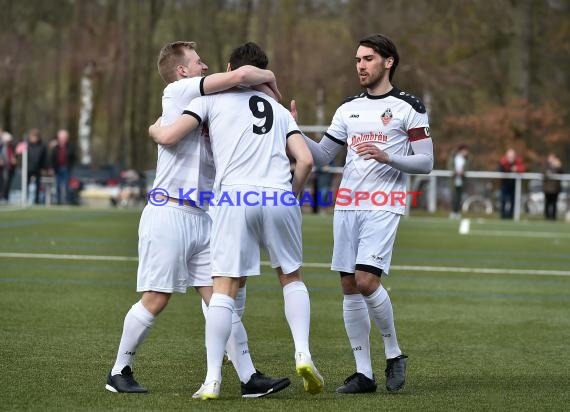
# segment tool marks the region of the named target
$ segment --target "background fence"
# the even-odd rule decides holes
[[[465,176],[466,180],[462,202],[462,211],[467,212],[478,212],[486,214],[498,213],[500,200],[499,189],[500,179],[510,178],[515,180],[515,190],[513,219],[518,222],[523,214],[535,215],[543,213],[544,199],[542,188],[543,173],[509,173],[485,171],[468,171]],[[434,170],[428,175],[409,175],[407,187],[409,191],[416,191],[422,193],[417,197],[418,203],[417,207],[433,213],[442,208],[450,209],[451,189],[450,179],[454,174],[449,170]],[[317,192],[336,191],[339,186],[343,167],[328,166],[315,169],[309,184],[314,196]],[[562,181],[562,192],[559,197],[558,204],[558,210],[559,214],[567,213],[567,220],[570,220],[570,174],[557,174],[550,177]],[[21,189],[19,193],[19,207],[27,207],[30,203],[30,186],[27,181],[27,173],[23,172],[27,167],[27,152],[23,151],[21,161]],[[51,206],[55,187],[54,178],[47,176],[42,178],[44,205]],[[89,190],[96,191],[98,197],[107,192],[110,199],[117,194],[117,188],[91,187],[81,195],[84,199],[90,196]],[[305,125],[300,127],[305,133],[321,133],[326,130],[326,126]],[[320,181],[323,175],[331,175],[325,188]],[[318,213],[321,208],[317,201],[313,207],[313,212]],[[147,189],[152,189],[152,177],[147,183]],[[410,202],[407,202],[407,215],[411,214]]]

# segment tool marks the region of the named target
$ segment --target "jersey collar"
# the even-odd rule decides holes
[[[365,92],[365,96],[370,99],[382,99],[391,96],[395,96],[400,91],[395,87],[394,86],[391,90],[384,94],[380,95],[371,95],[367,92]]]

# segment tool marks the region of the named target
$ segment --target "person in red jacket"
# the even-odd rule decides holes
[[[58,205],[71,203],[70,188],[69,184],[71,171],[76,159],[76,154],[74,145],[69,140],[69,132],[65,129],[60,129],[56,134],[57,142],[51,152],[50,161],[52,169],[56,179],[56,185],[57,201]]]
[[[501,182],[501,219],[512,219],[514,210],[515,184],[515,179],[511,178],[503,178]],[[522,157],[518,156],[514,149],[509,148],[505,154],[500,160],[499,165],[499,171],[504,172],[509,172],[522,173],[527,171],[523,162]]]
[[[0,130],[0,199],[3,203],[7,203],[9,199],[9,194],[11,186],[17,163],[17,161],[11,134],[7,132]]]

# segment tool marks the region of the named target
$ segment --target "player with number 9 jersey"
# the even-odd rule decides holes
[[[260,92],[244,88],[238,88],[229,93],[217,94],[194,99],[184,112],[195,117],[200,122],[208,123],[216,172],[214,191],[219,192],[222,186],[251,185],[254,181],[256,186],[291,191],[290,163],[286,153],[286,138],[300,131],[290,112],[272,98]]]

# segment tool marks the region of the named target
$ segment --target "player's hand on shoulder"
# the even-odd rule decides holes
[[[298,113],[297,109],[296,102],[295,100],[291,100],[290,105],[290,112],[295,121],[298,121]]]
[[[281,102],[282,98],[282,96],[277,86],[277,85],[276,81],[274,81],[267,83],[267,84],[273,93],[275,97],[275,101],[276,100],[279,102]]]

